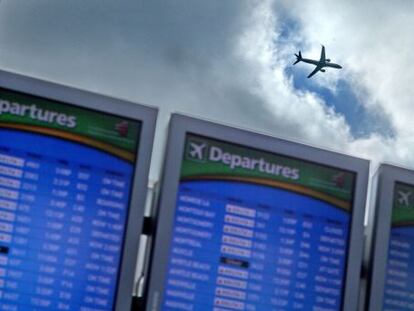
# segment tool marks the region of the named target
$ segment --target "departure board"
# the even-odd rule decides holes
[[[114,310],[124,243],[141,122],[0,88],[0,310]]]
[[[213,139],[187,133],[176,200],[164,288],[159,310],[211,310],[219,311],[232,310],[342,310],[356,173]]]
[[[414,186],[396,181],[394,189],[391,229],[388,250],[388,256],[385,276],[384,293],[383,310],[414,310],[414,210]]]

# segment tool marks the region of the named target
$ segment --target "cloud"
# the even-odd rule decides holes
[[[6,68],[86,89],[161,107],[151,177],[157,180],[162,156],[162,148],[169,114],[173,111],[183,112],[209,119],[319,146],[379,160],[384,158],[406,163],[413,157],[404,144],[410,144],[409,120],[412,72],[408,53],[397,53],[393,45],[402,42],[412,46],[411,38],[404,36],[409,30],[410,16],[400,19],[386,15],[398,9],[385,2],[381,14],[384,25],[380,25],[375,15],[367,17],[363,10],[369,10],[369,4],[320,1],[314,2],[272,1],[268,0],[248,1],[235,0],[223,1],[174,1],[136,1],[82,0],[60,1],[41,0],[20,2],[8,0],[0,4],[0,66]],[[357,94],[366,99],[363,104],[374,112],[383,110],[397,130],[397,137],[391,138],[375,134],[359,139],[353,137],[346,119],[316,93],[295,88],[291,77],[286,74],[286,68],[291,65],[293,52],[299,47],[314,55],[319,55],[319,46],[321,42],[327,45],[329,53],[345,64],[344,75]],[[315,82],[334,91],[337,85],[335,75],[316,76]],[[390,29],[400,29],[402,25],[406,27],[393,38]],[[286,35],[286,22],[289,22],[293,31]],[[399,74],[405,65],[408,71]]]
[[[322,1],[309,2],[277,1],[279,5],[295,19],[300,26],[300,33],[298,33],[305,46],[317,46],[318,42],[326,44],[330,55],[334,55],[344,66],[344,75],[356,94],[360,97],[360,101],[371,114],[379,113],[387,118],[395,131],[395,138],[383,137],[374,134],[368,138],[353,141],[348,145],[354,154],[363,154],[378,161],[382,160],[409,165],[414,165],[414,141],[413,137],[414,129],[411,125],[411,116],[414,109],[411,99],[414,95],[414,90],[412,86],[414,82],[414,64],[412,63],[410,47],[414,45],[414,38],[411,33],[414,23],[414,3],[403,1],[397,1],[392,3],[385,1],[378,1],[374,3],[367,1]],[[319,82],[331,88],[320,75]],[[317,52],[311,49],[312,54]]]

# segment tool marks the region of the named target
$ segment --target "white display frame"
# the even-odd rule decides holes
[[[163,294],[169,256],[171,235],[174,219],[176,200],[180,177],[180,173],[186,135],[191,134],[203,136],[209,138],[277,154],[349,171],[354,172],[356,176],[349,243],[348,263],[346,269],[345,284],[342,311],[357,311],[360,283],[360,275],[363,253],[364,219],[367,187],[368,183],[369,161],[284,140],[231,127],[178,114],[173,114],[170,121],[169,133],[164,165],[163,177],[161,185],[160,201],[157,219],[157,225],[150,272],[147,279],[149,284],[147,294],[146,311],[160,311],[163,298]]]
[[[0,87],[5,89],[59,102],[66,105],[80,107],[115,116],[123,117],[140,122],[140,134],[136,154],[136,160],[132,182],[133,186],[130,196],[129,212],[127,219],[125,237],[121,256],[122,260],[120,266],[117,290],[115,294],[114,310],[119,311],[131,310],[134,276],[140,236],[142,229],[147,188],[149,168],[154,137],[156,119],[158,111],[154,108],[77,89],[10,72],[0,71]]]

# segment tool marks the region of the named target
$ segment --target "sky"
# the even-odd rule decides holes
[[[179,112],[246,129],[372,160],[373,171],[379,162],[390,162],[414,169],[414,129],[412,118],[414,114],[414,64],[410,47],[414,47],[414,2],[402,0],[390,1],[321,0],[303,1],[281,0],[150,0],[69,0],[0,0],[0,68],[160,108],[150,178],[157,181],[162,161],[168,121],[171,112]],[[321,44],[325,45],[327,57],[343,66],[342,70],[331,69],[307,79],[313,67],[302,62],[293,67],[294,54],[301,50],[304,57],[317,59],[320,55]]]

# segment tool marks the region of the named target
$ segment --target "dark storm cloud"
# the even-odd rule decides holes
[[[13,63],[21,69],[42,66],[44,73],[60,74],[57,78],[75,79],[64,76],[65,70],[81,70],[80,75],[89,75],[84,65],[89,64],[92,73],[99,70],[121,72],[127,68],[127,75],[140,76],[144,69],[151,70],[167,65],[179,71],[191,66],[204,67],[216,59],[224,58],[232,48],[232,39],[243,26],[243,17],[247,12],[248,6],[242,5],[240,1],[227,1],[223,3],[204,1],[192,1],[190,8],[187,1],[81,1],[76,0],[66,1],[38,1],[7,1],[2,4],[1,13],[1,41],[8,45],[3,47],[6,52],[4,62]],[[17,53],[14,57],[6,51]],[[58,64],[59,70],[52,67]]]
[[[7,45],[1,46],[3,58],[0,62],[7,68],[71,85],[162,107],[160,119],[167,119],[169,111],[181,111],[213,119],[254,128],[256,123],[273,127],[273,119],[262,100],[244,87],[245,68],[233,55],[240,35],[249,24],[249,16],[254,5],[244,1],[192,1],[190,7],[188,1],[56,1],[37,0],[33,1],[7,1],[2,4],[0,12],[0,41]]]

